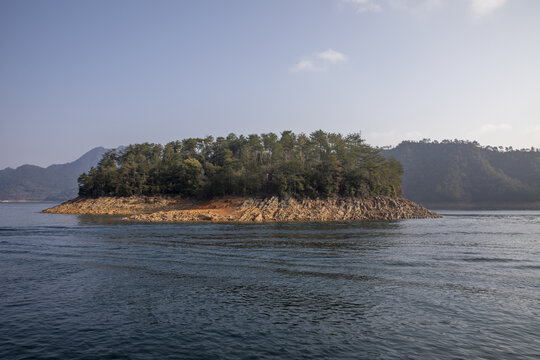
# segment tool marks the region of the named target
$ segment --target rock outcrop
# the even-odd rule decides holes
[[[124,220],[148,222],[236,222],[245,223],[268,222],[343,222],[410,219],[421,218],[440,218],[440,215],[426,208],[407,199],[378,196],[366,198],[334,197],[326,199],[280,199],[276,197],[262,199],[250,198],[227,198],[200,202],[170,198],[150,197],[114,198],[105,197],[95,199],[85,198],[78,198],[43,211],[47,213],[97,215],[122,215]]]
[[[91,198],[77,197],[77,198],[67,201],[57,206],[41,211],[44,213],[66,214],[89,215],[131,215],[152,213],[158,211],[177,210],[189,207],[194,205],[194,201],[159,197],[109,197]]]

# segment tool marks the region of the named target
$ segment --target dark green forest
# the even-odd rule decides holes
[[[79,177],[79,195],[84,197],[149,195],[167,195],[194,198],[211,198],[229,195],[240,196],[254,196],[307,197],[314,198],[335,195],[364,197],[372,195],[400,196],[402,168],[399,162],[391,158],[387,159],[376,149],[366,144],[359,134],[344,135],[319,131],[307,135],[284,131],[279,136],[273,133],[246,136],[230,134],[226,137],[189,138],[164,145],[147,143],[130,145],[119,151],[109,150],[97,165]]]
[[[433,207],[452,207],[459,208],[474,207],[515,208],[532,207],[537,208],[540,201],[540,151],[534,148],[517,150],[510,147],[481,146],[476,142],[457,140],[431,141],[427,139],[418,142],[404,141],[395,148],[383,150],[384,155],[398,160],[404,166],[403,185],[404,196],[414,201]]]

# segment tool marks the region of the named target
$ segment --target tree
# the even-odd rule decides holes
[[[79,178],[79,192],[81,196],[179,195],[185,197],[210,197],[230,195],[277,195],[283,197],[324,197],[333,195],[354,196],[367,196],[375,194],[397,196],[401,195],[400,178],[403,170],[396,160],[386,160],[379,151],[365,144],[359,133],[344,136],[319,130],[308,135],[283,131],[280,137],[273,133],[245,136],[232,133],[225,137],[191,138],[168,143],[164,146],[147,143],[130,145],[118,153],[112,151],[105,154],[98,165]]]

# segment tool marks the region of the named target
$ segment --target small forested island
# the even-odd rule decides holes
[[[284,131],[279,136],[273,133],[247,136],[231,134],[225,137],[190,138],[162,145],[145,143],[128,146],[119,151],[111,150],[105,153],[98,165],[79,177],[79,197],[44,211],[52,213],[125,215],[125,219],[143,221],[231,221],[236,222],[285,221],[339,221],[384,220],[440,217],[435,213],[402,197],[401,178],[404,169],[396,159],[383,157],[379,150],[367,145],[358,133],[344,135],[319,131],[307,135]]]

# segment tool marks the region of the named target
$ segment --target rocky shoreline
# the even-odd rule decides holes
[[[111,197],[91,198],[77,198],[48,209],[42,211],[45,213],[91,215],[111,215],[122,216],[123,220],[142,222],[223,222],[246,223],[275,222],[343,222],[366,221],[385,221],[407,219],[440,218],[440,215],[422,206],[404,198],[393,198],[380,196],[365,198],[334,197],[326,199],[281,199],[274,197],[261,199],[255,198],[225,198],[206,201],[157,197],[140,197],[118,198]]]

